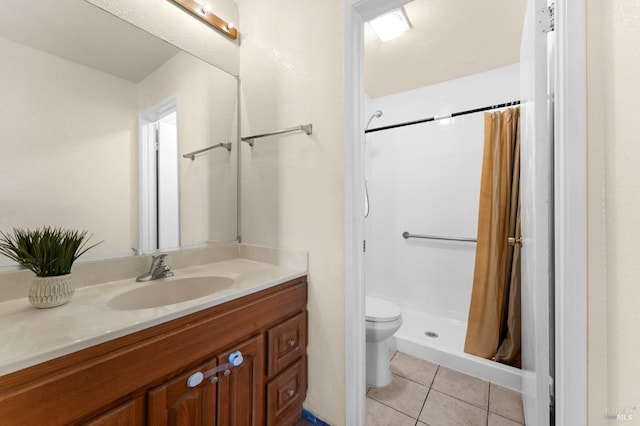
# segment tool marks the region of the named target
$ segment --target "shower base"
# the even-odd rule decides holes
[[[522,374],[520,369],[509,366],[464,353],[463,349],[466,332],[466,323],[415,310],[402,308],[403,323],[401,327],[390,340],[390,346],[402,352],[464,373],[520,392]],[[429,337],[424,333],[435,333],[438,337]]]

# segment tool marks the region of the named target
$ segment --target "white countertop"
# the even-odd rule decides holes
[[[48,309],[37,309],[30,305],[26,298],[0,303],[0,376],[141,330],[271,287],[305,275],[306,270],[239,258],[174,271],[175,276],[164,280],[178,279],[187,277],[210,276],[228,277],[234,280],[233,285],[211,295],[175,304],[153,308],[134,310],[116,310],[108,307],[107,302],[117,295],[141,286],[162,286],[163,279],[144,283],[137,283],[132,279],[110,282],[77,289],[71,301],[65,305]]]

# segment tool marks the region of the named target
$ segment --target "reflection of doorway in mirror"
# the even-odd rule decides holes
[[[177,109],[175,97],[171,97],[154,106],[140,115],[140,189],[141,193],[140,202],[140,237],[142,251],[180,247],[179,204]]]
[[[157,187],[156,191],[157,207],[157,234],[158,248],[171,248],[180,246],[179,237],[178,159],[177,128],[176,112],[175,110],[161,119],[156,123],[157,129],[157,140],[156,144],[157,154]]]

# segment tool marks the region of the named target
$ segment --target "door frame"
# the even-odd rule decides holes
[[[587,296],[586,161],[586,63],[585,0],[577,0],[572,2],[557,1],[555,8],[556,54],[556,73],[554,179],[555,213],[555,353],[556,375],[555,386],[556,424],[587,424]],[[363,26],[364,22],[384,12],[406,4],[410,0],[343,0],[344,52],[344,113],[345,247],[345,371],[346,425],[365,425],[365,338],[364,301],[365,297],[363,241],[364,237],[363,199],[364,183],[364,145]]]
[[[556,424],[587,424],[588,391],[587,386],[587,143],[586,44],[586,9],[584,0],[558,1],[555,5],[556,50],[555,67],[554,147],[555,267],[555,406]]]
[[[156,249],[150,249],[152,242],[157,236],[155,230],[157,223],[157,213],[153,207],[157,202],[155,192],[156,188],[155,177],[157,172],[155,161],[149,161],[155,152],[156,135],[152,125],[172,111],[177,111],[178,104],[176,95],[171,95],[155,104],[146,110],[138,114],[138,150],[139,184],[139,250],[143,252],[156,251]]]

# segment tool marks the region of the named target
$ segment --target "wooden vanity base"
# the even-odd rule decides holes
[[[306,397],[307,285],[303,277],[220,305],[0,377],[0,425],[49,425],[83,424],[95,426],[124,425],[293,425],[301,417],[302,403]],[[193,388],[187,386],[187,378],[197,371],[204,371],[228,362],[229,353],[237,350],[242,352],[244,360],[240,366],[229,369],[228,376],[222,371]]]

